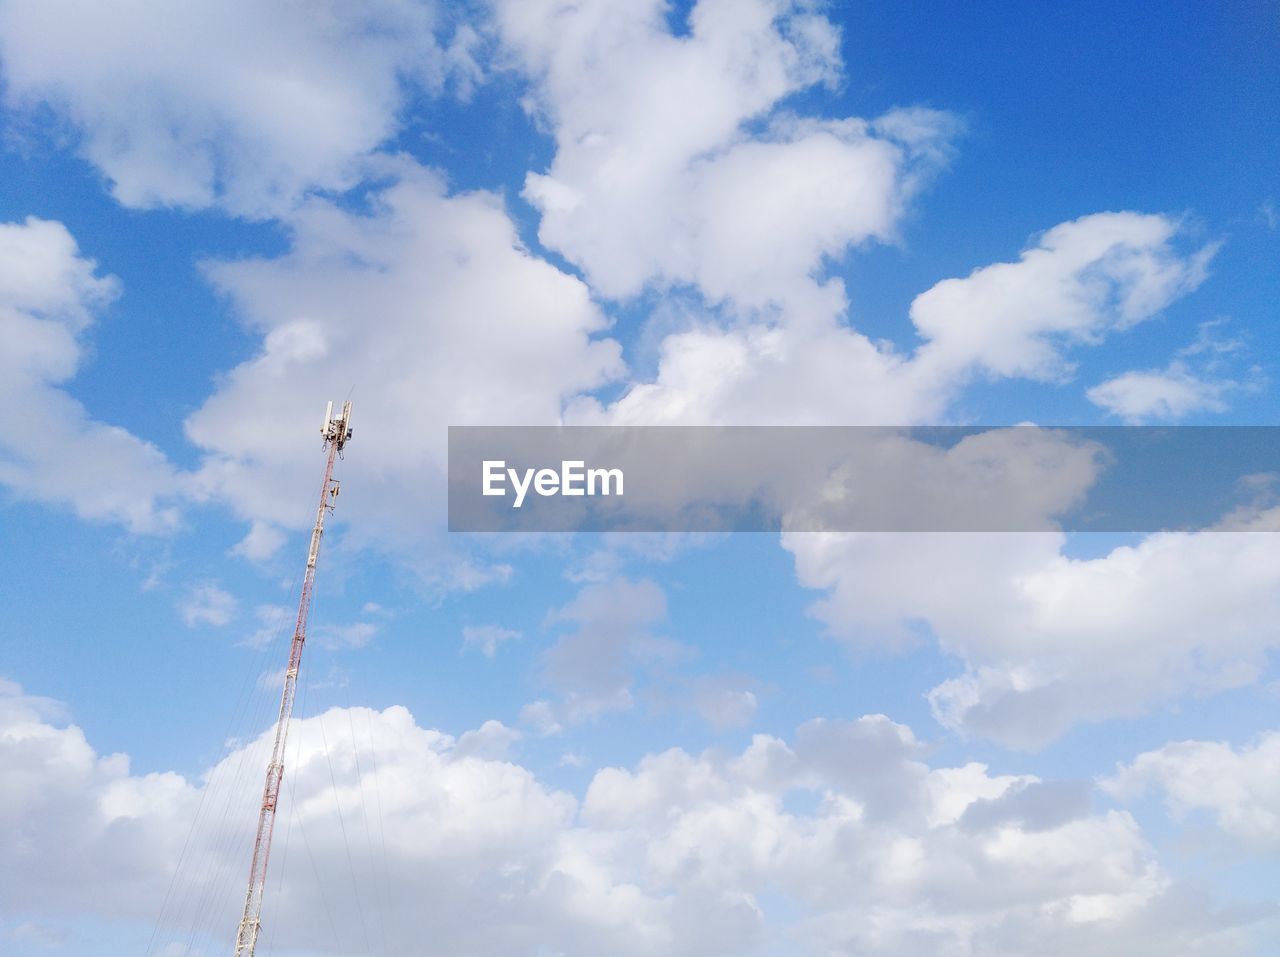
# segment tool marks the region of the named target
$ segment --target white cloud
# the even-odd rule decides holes
[[[256,521],[251,524],[250,530],[240,542],[232,548],[231,553],[255,562],[262,562],[275,555],[286,540],[285,532],[276,527],[263,521]]]
[[[890,240],[919,181],[943,162],[955,121],[927,110],[899,110],[873,121],[803,119],[780,109],[789,94],[838,78],[837,31],[805,3],[703,0],[690,13],[690,35],[672,35],[661,3],[499,4],[494,15],[507,58],[532,78],[529,105],[556,139],[549,171],[529,177],[529,194],[541,204],[543,241],[582,265],[592,287],[525,251],[497,195],[449,195],[440,177],[402,158],[368,157],[358,175],[378,184],[363,211],[313,197],[292,205],[307,184],[320,183],[386,133],[347,137],[343,109],[315,125],[317,170],[277,167],[272,157],[303,155],[294,132],[266,121],[294,103],[270,81],[254,106],[272,135],[225,117],[220,83],[248,74],[292,78],[322,105],[335,97],[381,131],[391,123],[407,58],[435,48],[427,9],[385,0],[370,8],[339,3],[292,30],[300,8],[272,3],[247,12],[199,3],[190,21],[154,16],[150,4],[135,0],[115,15],[145,21],[131,40],[123,29],[81,63],[73,55],[99,12],[59,19],[48,6],[11,2],[0,11],[12,24],[11,95],[93,99],[123,85],[148,91],[128,119],[150,129],[152,107],[196,98],[192,124],[216,116],[216,137],[165,121],[154,136],[115,136],[115,109],[85,113],[87,149],[101,137],[123,152],[101,163],[161,165],[187,183],[154,176],[136,202],[248,203],[249,195],[279,198],[292,249],[280,258],[207,264],[207,275],[261,342],[260,354],[226,373],[186,429],[204,456],[197,474],[178,476],[155,448],[95,422],[51,383],[71,373],[49,373],[24,400],[46,414],[14,463],[0,460],[0,477],[26,497],[73,501],[82,514],[124,520],[139,530],[173,525],[177,513],[161,504],[180,485],[191,498],[223,502],[251,526],[235,553],[262,561],[309,518],[296,496],[313,482],[315,411],[326,398],[355,398],[357,438],[343,472],[361,493],[344,499],[336,521],[350,523],[353,543],[395,547],[442,589],[470,589],[510,577],[511,567],[444,548],[442,561],[415,557],[440,529],[444,425],[467,423],[905,423],[938,420],[972,374],[1054,376],[1070,367],[1065,349],[1141,320],[1199,283],[1209,251],[1178,252],[1178,224],[1164,217],[1112,212],[1057,225],[1020,258],[940,283],[915,299],[910,316],[926,342],[912,355],[870,340],[850,325],[844,286],[821,278],[822,264],[864,240]],[[697,287],[688,315],[661,338],[653,380],[636,377],[607,405],[589,393],[627,374],[593,294],[626,295],[654,282]],[[247,161],[221,171],[214,143]],[[256,24],[255,44],[231,44],[228,23],[240,38]],[[84,294],[97,303],[112,291],[105,280]],[[196,27],[201,56],[186,61]],[[228,44],[238,53],[225,62],[213,54]],[[42,43],[62,52],[41,60]]]
[[[79,255],[75,240],[62,224],[30,217],[22,223],[0,224],[0,339],[0,405],[9,412],[0,440],[0,481],[21,499],[70,505],[84,519],[120,522],[135,532],[159,532],[175,527],[178,513],[163,502],[178,492],[178,479],[160,450],[120,428],[91,419],[89,412],[62,387],[73,378],[85,356],[85,336],[97,315],[119,294],[119,283],[112,277],[97,276],[96,263]]]
[[[546,737],[561,734],[564,729],[557,716],[557,709],[550,700],[542,699],[523,705],[519,713],[520,723],[531,728],[539,736]]]
[[[610,4],[499,3],[498,30],[512,58],[534,80],[528,106],[556,140],[550,169],[527,177],[525,195],[541,212],[539,239],[581,267],[594,290],[610,298],[628,298],[647,288],[695,287],[695,303],[663,332],[652,382],[637,381],[608,408],[588,397],[571,408],[573,422],[891,424],[937,420],[962,386],[978,373],[1060,380],[1072,369],[1066,350],[1144,320],[1201,283],[1212,248],[1180,252],[1177,221],[1125,212],[1087,216],[1050,229],[1016,262],[987,266],[962,279],[945,280],[915,299],[910,318],[925,342],[912,356],[871,341],[855,329],[842,283],[822,278],[823,265],[865,241],[893,241],[909,200],[944,162],[959,123],[947,114],[917,108],[897,110],[876,120],[802,118],[780,109],[787,95],[838,76],[838,31],[806,3],[704,0],[690,10],[688,35],[673,35],[658,2],[630,4],[624,15]]]
[[[634,767],[597,770],[582,800],[543,785],[529,770],[483,752],[506,748],[513,734],[494,721],[460,739],[421,728],[404,708],[335,710],[294,723],[281,812],[308,850],[272,856],[276,874],[266,909],[277,946],[322,954],[361,948],[362,926],[388,953],[412,949],[421,939],[462,957],[495,957],[525,951],[531,940],[564,957],[665,953],[683,957],[768,952],[904,957],[921,953],[994,955],[1159,952],[1181,957],[1248,953],[1247,925],[1256,913],[1223,911],[1162,873],[1134,820],[1124,811],[1093,812],[1075,788],[1024,776],[993,776],[981,764],[931,768],[910,730],[881,716],[806,723],[791,742],[758,735],[742,753],[692,755],[677,749],[647,756]],[[173,774],[133,775],[124,756],[97,756],[78,727],[57,725],[11,685],[0,699],[0,748],[8,772],[0,783],[0,825],[24,840],[0,844],[0,913],[36,920],[74,911],[118,920],[134,918],[146,936],[194,814],[200,815],[160,924],[159,948],[187,935],[225,941],[239,916],[243,876],[270,733],[226,757],[197,784]]]
[[[838,30],[808,4],[765,0],[702,0],[690,10],[688,36],[674,36],[666,24],[664,5],[654,0],[620,6],[596,0],[566,8],[549,2],[506,2],[497,4],[497,27],[509,53],[535,82],[527,105],[555,136],[556,154],[547,173],[529,173],[524,194],[541,212],[539,239],[581,266],[595,289],[612,298],[634,296],[648,283],[697,285],[708,299],[754,306],[783,303],[802,311],[817,294],[810,276],[824,257],[838,257],[851,245],[871,239],[890,239],[903,205],[927,168],[937,167],[944,151],[939,144],[957,125],[943,114],[921,109],[891,113],[880,121],[803,119],[781,112],[778,105],[789,95],[819,83],[834,83],[839,67]]]
[[[1251,744],[1237,748],[1223,742],[1180,741],[1140,755],[1101,784],[1104,789],[1127,801],[1152,788],[1162,793],[1171,812],[1180,817],[1200,810],[1212,814],[1219,828],[1246,849],[1265,852],[1280,847],[1280,733],[1268,731]]]
[[[1223,398],[1231,384],[1202,379],[1188,369],[1185,363],[1175,361],[1166,368],[1126,372],[1089,389],[1086,394],[1090,401],[1131,424],[1155,420],[1176,420],[1197,412],[1222,412],[1228,408]]]
[[[1178,224],[1164,216],[1106,212],[1055,226],[1017,261],[983,267],[967,277],[941,281],[914,299],[909,316],[925,342],[911,355],[874,342],[844,322],[844,290],[837,281],[813,287],[810,308],[796,315],[726,323],[711,312],[668,334],[661,342],[654,381],[633,383],[626,393],[607,407],[592,399],[580,399],[570,410],[574,422],[638,424],[905,424],[940,420],[962,388],[977,375],[1057,380],[1070,375],[1070,349],[1093,344],[1150,316],[1201,283],[1212,248],[1179,252]]]
[[[707,315],[692,329],[675,332],[663,338],[656,373],[651,381],[634,381],[620,398],[606,406],[591,398],[576,401],[565,417],[574,424],[698,424],[802,425],[825,424],[858,425],[908,424],[937,418],[943,407],[936,383],[922,390],[908,374],[905,359],[872,343],[865,336],[834,321],[841,297],[828,286],[832,301],[827,322],[801,328],[760,323],[725,329]]]
[[[637,220],[592,205],[628,190],[606,190],[580,208],[626,248],[617,252],[627,288],[656,279],[697,285],[704,303],[661,340],[654,380],[632,379],[617,400],[605,406],[588,394],[627,371],[587,285],[523,250],[498,197],[484,192],[450,196],[439,176],[400,159],[369,160],[364,171],[384,178],[363,213],[312,197],[286,215],[293,248],[277,259],[206,264],[209,278],[261,340],[261,353],[228,372],[186,426],[204,456],[197,474],[180,478],[190,497],[224,503],[251,526],[235,552],[260,561],[278,548],[283,532],[310,524],[297,493],[313,482],[315,412],[325,398],[354,396],[357,436],[342,474],[361,492],[343,500],[336,522],[349,523],[352,543],[391,546],[442,589],[470,589],[510,577],[510,566],[460,554],[458,544],[428,552],[419,546],[439,534],[445,424],[591,422],[904,423],[937,420],[973,371],[1036,375],[1060,361],[1058,339],[1092,339],[1138,320],[1197,283],[1205,256],[1175,251],[1177,224],[1164,218],[1111,213],[1059,225],[1021,259],[941,283],[917,299],[911,316],[928,340],[913,357],[872,341],[847,324],[844,287],[815,278],[821,261],[868,237],[890,238],[907,197],[945,151],[945,117],[902,111],[873,122],[805,120],[776,112],[781,97],[836,75],[835,38],[829,23],[796,5],[757,2],[734,5],[706,0],[692,14],[691,38],[672,37],[657,5],[638,6],[623,16],[594,3],[559,12],[554,28],[538,19],[536,6],[502,6],[496,13],[509,52],[535,79],[534,98],[558,141],[552,168],[594,176],[598,159],[574,159],[602,123],[632,152],[604,151],[664,195],[671,174],[714,205],[700,231],[718,251],[694,259],[696,276],[649,260],[648,245],[666,257],[684,226],[678,220],[654,222],[652,243]],[[112,432],[114,442],[151,456],[144,478],[98,481],[79,495],[124,498],[136,525],[176,520],[154,502],[179,481],[156,450]],[[648,71],[669,61],[697,77],[708,99],[674,111],[653,111]],[[758,183],[815,183],[823,202],[761,194]],[[884,170],[884,177],[837,173],[846,154]],[[574,226],[586,254],[614,254]],[[634,214],[668,216],[655,200],[645,199]],[[62,483],[90,471],[47,468]],[[599,66],[596,49],[609,49],[618,62]],[[598,292],[612,288],[585,263]],[[547,209],[542,226],[555,231],[555,212]],[[738,220],[766,215],[770,227]],[[113,516],[125,505],[95,506]]]
[[[1182,254],[1173,245],[1181,226],[1164,216],[1120,212],[1089,215],[1051,228],[1014,263],[1002,263],[977,269],[966,278],[945,280],[916,298],[911,307],[911,321],[929,342],[919,350],[919,372],[930,377],[955,375],[971,367],[996,375],[1058,381],[1072,372],[1064,348],[1078,344],[1097,344],[1110,332],[1121,331],[1147,319],[1202,283],[1215,245]]]
[[[390,184],[372,198],[368,212],[350,212],[324,201],[311,200],[292,217],[293,248],[282,258],[207,264],[208,277],[231,300],[249,331],[262,337],[261,352],[225,375],[215,393],[186,421],[188,436],[206,453],[195,483],[198,494],[225,502],[248,521],[300,529],[312,521],[297,496],[313,486],[319,461],[316,437],[325,399],[352,396],[355,435],[339,475],[357,493],[342,497],[335,518],[360,542],[409,547],[431,539],[442,531],[446,426],[462,424],[554,424],[567,397],[599,385],[621,372],[620,349],[612,340],[593,338],[607,327],[584,284],[523,250],[498,197],[484,192],[449,196],[439,176],[406,162],[389,164]],[[453,569],[450,587],[472,587],[510,575],[510,567],[462,563]]]
[[[574,813],[574,799],[541,787],[524,768],[459,752],[454,738],[418,728],[403,708],[383,712],[337,711],[295,722],[283,794],[295,830],[304,827],[309,854],[321,863],[331,896],[325,898],[296,847],[292,859],[296,894],[282,893],[267,907],[275,930],[305,950],[333,952],[321,901],[327,899],[350,945],[363,920],[350,893],[332,893],[351,874],[340,816],[344,818],[366,911],[376,906],[386,917],[397,950],[429,933],[454,953],[508,954],[529,902],[526,874],[545,875],[556,837]],[[159,903],[168,900],[159,945],[175,935],[226,940],[237,920],[271,732],[222,760],[198,786],[172,774],[130,775],[125,756],[98,757],[77,727],[58,728],[40,721],[20,698],[3,698],[1,744],[8,773],[0,787],[0,820],[6,832],[26,835],[0,849],[3,909],[23,913],[76,913],[139,918],[149,930]],[[180,857],[186,867],[167,898],[169,873]],[[494,746],[493,729],[486,725],[470,743]],[[495,925],[473,920],[492,906],[503,912]],[[377,806],[383,831],[358,823]],[[180,855],[193,818],[197,821],[190,845]],[[283,812],[277,847],[283,846]],[[278,853],[272,864],[291,863]],[[435,901],[427,914],[421,902]]]
[[[407,0],[338,0],[320,5],[277,0],[192,0],[178,10],[162,0],[128,0],[108,6],[84,0],[9,0],[0,6],[0,45],[8,103],[19,108],[47,104],[80,134],[80,151],[108,177],[115,197],[126,205],[200,208],[220,202],[235,212],[261,216],[287,208],[309,189],[343,189],[364,176],[361,159],[395,133],[408,86],[439,91],[448,72],[458,68],[474,76],[463,41],[444,54],[432,33],[439,27],[435,5]]]
[[[492,659],[495,655],[499,646],[503,643],[520,637],[520,632],[495,625],[485,625],[481,626],[464,626],[463,631],[463,643],[462,650],[477,649],[486,657]]]
[[[1221,329],[1228,320],[1218,319],[1199,324],[1196,341],[1177,352],[1176,357],[1164,368],[1128,371],[1089,389],[1086,394],[1093,403],[1131,423],[1159,420],[1175,420],[1197,412],[1224,412],[1228,407],[1226,396],[1245,390],[1257,390],[1264,380],[1260,367],[1243,368],[1240,360],[1247,346],[1242,338],[1222,335]]]
[[[800,583],[827,591],[813,609],[833,636],[857,646],[894,648],[910,642],[926,627],[944,653],[960,657],[966,669],[929,692],[936,717],[952,729],[980,734],[1017,748],[1039,748],[1076,724],[1139,714],[1192,694],[1209,694],[1256,681],[1278,637],[1264,623],[1280,615],[1280,557],[1266,535],[1210,533],[1159,533],[1096,558],[1076,559],[1063,555],[1064,537],[1056,534],[978,535],[787,535],[783,544],[794,554]],[[1268,527],[1280,517],[1275,509],[1240,513],[1230,520],[1233,527]]]
[[[77,726],[62,726],[44,700],[26,697],[16,685],[0,683],[0,762],[7,770],[0,782],[0,830],[13,837],[0,843],[0,896],[6,916],[77,913],[143,913],[146,899],[162,900],[170,862],[176,860],[198,796],[198,789],[174,773],[131,775],[126,755],[98,755]]]
[[[214,583],[204,583],[190,589],[179,605],[179,610],[186,627],[195,627],[203,623],[219,628],[229,623],[237,612],[237,603],[234,597]]]
[[[511,746],[523,737],[520,731],[510,728],[495,720],[488,720],[479,728],[462,734],[458,739],[454,752],[456,757],[478,757],[491,760],[505,759]]]

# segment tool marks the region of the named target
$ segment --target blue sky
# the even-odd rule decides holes
[[[87,4],[1,0],[0,393],[10,426],[0,433],[0,750],[0,949],[15,954],[215,954],[231,945],[322,460],[316,431],[325,401],[352,398],[356,435],[337,471],[344,489],[326,537],[290,748],[260,954],[419,954],[425,938],[456,955],[1274,954],[1280,762],[1276,709],[1280,554],[1270,534],[1115,536],[460,536],[445,532],[444,443],[449,424],[1274,424],[1280,264],[1280,23],[1264,3],[1064,6],[816,4],[767,0],[432,5],[418,0]],[[1243,520],[1275,529],[1277,504],[1264,493]]]

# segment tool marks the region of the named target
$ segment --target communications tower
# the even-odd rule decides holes
[[[333,402],[328,403],[321,432],[327,456],[321,493],[310,544],[300,598],[296,625],[291,644],[271,758],[267,768],[262,802],[258,822],[243,916],[239,925],[234,953],[235,957],[253,957],[260,929],[263,894],[278,797],[284,769],[283,762],[288,728],[291,717],[313,588],[316,567],[326,514],[335,508],[340,485],[332,476],[335,460],[353,434],[350,425],[351,403],[347,400],[338,415],[333,415]]]

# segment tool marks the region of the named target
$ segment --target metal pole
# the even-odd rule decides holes
[[[291,718],[312,595],[316,567],[326,513],[334,508],[339,486],[332,476],[336,457],[350,438],[350,403],[346,402],[339,417],[332,417],[328,410],[322,431],[327,452],[323,484],[310,544],[294,634],[291,642],[289,661],[285,676],[271,759],[267,769],[242,920],[239,925],[234,953],[235,957],[253,957],[261,925],[261,913],[268,861],[279,792],[284,770],[283,762],[289,722]]]

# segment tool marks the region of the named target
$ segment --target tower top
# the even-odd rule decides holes
[[[331,401],[327,404],[324,421],[321,431],[326,447],[331,443],[335,445],[338,451],[342,451],[347,441],[351,439],[353,431],[350,425],[351,407],[351,401],[344,402],[340,413],[335,416],[333,411],[334,405]]]

